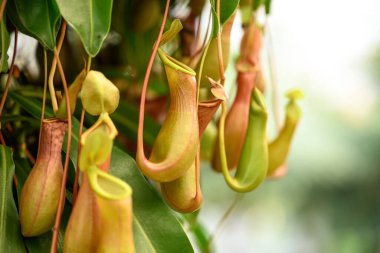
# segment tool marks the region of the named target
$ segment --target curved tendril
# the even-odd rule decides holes
[[[139,120],[137,142],[137,157],[141,156],[141,158],[144,162],[148,162],[148,160],[145,155],[143,144],[143,136],[145,107],[146,93],[150,75],[152,68],[154,59],[156,55],[159,45],[159,43],[155,43],[147,68],[147,70],[144,79],[141,96],[140,105]],[[161,40],[168,13],[170,2],[170,0],[167,0],[166,3],[165,10],[159,33],[157,38],[157,42]]]

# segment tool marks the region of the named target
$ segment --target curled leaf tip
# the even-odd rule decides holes
[[[229,99],[229,97],[224,88],[221,84],[217,82],[210,77],[207,76],[208,79],[210,83],[211,89],[211,93],[217,98],[223,101],[225,101]]]
[[[299,100],[304,98],[304,93],[300,90],[301,89],[295,88],[290,90],[284,95],[290,100]]]
[[[160,42],[160,46],[164,45],[165,44],[169,41],[173,39],[183,28],[183,27],[180,20],[179,19],[175,19],[171,24],[170,28],[163,34],[161,39]]]

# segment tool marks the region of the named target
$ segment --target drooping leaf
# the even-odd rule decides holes
[[[13,196],[12,189],[13,181],[13,177],[15,166],[12,157],[12,152],[10,148],[0,145],[0,252],[26,252],[21,235],[18,214]]]
[[[88,54],[93,57],[98,53],[104,40],[109,32],[111,20],[112,5],[113,1],[111,0],[56,0],[56,2],[62,15],[65,19],[77,32]]]
[[[147,182],[138,169],[134,160],[127,154],[119,148],[114,147],[112,152],[110,173],[127,182],[133,188],[134,235],[136,252],[158,253],[175,252],[187,253],[188,252],[194,252],[187,236],[178,220],[164,203],[154,188]],[[10,92],[9,94],[13,100],[21,105],[21,107],[35,117],[40,117],[41,111],[41,101],[25,97],[17,93]],[[78,132],[79,123],[77,119],[73,118],[73,133],[71,153],[70,157],[75,165],[77,157],[76,157],[78,138],[77,134]],[[52,115],[52,108],[47,108],[47,115]]]
[[[46,49],[54,50],[56,43],[56,36],[59,29],[60,19],[60,14],[57,6],[54,0],[15,0],[7,2],[7,13],[13,24],[23,33],[36,38]]]
[[[0,64],[0,72],[5,72],[7,71],[9,67],[8,65],[7,58],[8,58],[7,53],[10,43],[10,39],[9,34],[6,27],[5,20],[6,20],[4,16],[2,22],[1,20],[0,29],[0,34],[1,38],[0,43],[0,51],[1,55]]]

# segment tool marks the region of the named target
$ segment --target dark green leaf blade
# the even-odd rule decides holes
[[[171,211],[163,202],[153,187],[147,182],[138,169],[134,160],[128,154],[114,146],[111,159],[111,173],[125,181],[132,187],[133,191],[134,229],[134,233],[136,252],[153,253],[179,252],[183,253],[194,252],[190,242],[180,223]],[[17,93],[11,92],[8,94],[23,108],[32,115],[37,118],[41,116],[41,101],[25,97]],[[73,164],[76,164],[76,151],[78,140],[77,136],[79,124],[78,120],[73,118],[73,129],[72,147],[70,155]],[[47,107],[47,115],[52,115],[52,109]]]
[[[221,0],[220,18],[220,22],[222,26],[229,18],[230,18],[237,8],[240,0]]]
[[[15,166],[12,157],[12,152],[10,148],[0,145],[0,252],[26,252],[23,242],[20,230],[18,214],[13,196],[12,191],[13,178]]]
[[[0,51],[1,55],[0,64],[0,72],[6,72],[8,69],[9,68],[7,60],[7,53],[10,43],[10,37],[6,27],[5,21],[4,23],[5,18],[3,16],[3,20],[1,21],[0,28],[0,34],[1,38],[0,43]]]
[[[93,57],[98,53],[102,45],[102,44],[108,33],[110,28],[112,7],[112,0],[56,0],[56,2],[62,15],[65,19],[77,32],[88,54]]]
[[[60,14],[56,3],[52,0],[15,0],[7,2],[7,13],[13,24],[23,33],[36,38],[46,49],[54,50],[56,43],[56,36],[58,31],[60,19]]]
[[[227,21],[233,14],[237,8],[240,0],[220,0],[220,26],[223,26]],[[212,17],[213,21],[213,25],[212,30],[211,37],[216,37],[220,29],[217,15],[216,6],[216,0],[210,0]]]

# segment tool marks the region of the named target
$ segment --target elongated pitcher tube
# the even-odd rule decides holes
[[[303,96],[298,90],[288,93],[289,102],[286,106],[285,113],[285,122],[283,126],[280,131],[279,135],[269,145],[269,159],[268,176],[275,176],[276,174],[279,176],[285,172],[281,173],[276,171],[284,164],[289,153],[294,134],[297,127],[302,114],[301,109],[295,101]]]
[[[66,122],[53,119],[43,120],[38,153],[36,162],[25,183],[21,192],[20,203],[20,221],[22,234],[27,237],[40,235],[48,231],[53,227],[57,211],[63,172],[61,153],[62,146],[67,124]]]
[[[243,147],[241,156],[238,165],[234,178],[230,174],[227,165],[224,146],[224,117],[223,112],[220,124],[220,130],[219,135],[222,171],[227,184],[235,191],[244,193],[252,190],[259,186],[266,176],[268,165],[268,148],[266,134],[267,112],[264,97],[256,87],[252,94],[252,100],[250,105],[250,109],[248,127],[245,141]],[[225,113],[225,104],[223,104],[223,110]]]
[[[175,180],[186,173],[194,161],[196,155],[198,144],[198,124],[196,98],[196,87],[195,72],[183,64],[168,56],[162,50],[158,50],[159,54],[165,65],[165,69],[168,80],[171,100],[167,115],[153,146],[151,155],[149,161],[145,156],[143,146],[142,137],[138,142],[136,159],[140,169],[145,175],[154,180],[160,182],[167,182]]]
[[[163,197],[169,205],[176,211],[184,213],[193,212],[200,208],[203,199],[200,184],[200,178],[199,149],[197,155],[197,156],[194,162],[186,173],[178,179],[171,182],[163,183],[160,184]],[[199,140],[201,139],[203,133],[222,101],[219,99],[199,103],[198,108],[199,136]]]

